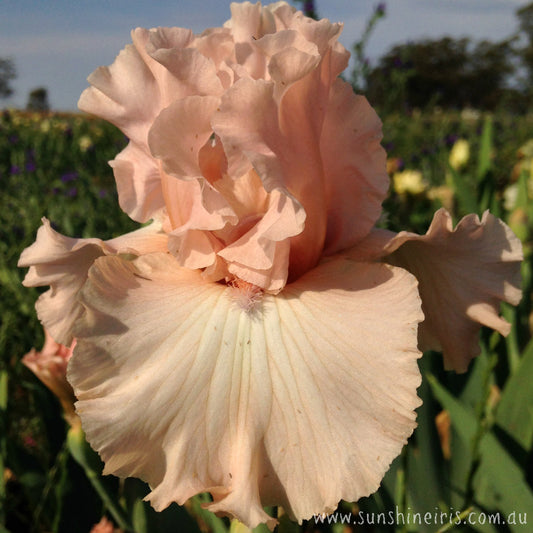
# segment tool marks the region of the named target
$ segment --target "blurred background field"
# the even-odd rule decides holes
[[[508,338],[484,330],[481,335],[482,353],[463,376],[443,371],[439,354],[426,353],[420,363],[424,378],[419,393],[424,402],[418,411],[419,427],[386,476],[378,493],[357,503],[341,503],[339,513],[372,513],[374,524],[342,524],[340,517],[295,526],[280,513],[280,532],[416,531],[533,531],[533,317],[531,307],[533,208],[533,110],[529,80],[510,88],[482,108],[462,100],[458,106],[437,98],[417,107],[407,101],[409,81],[418,75],[402,58],[389,97],[367,94],[382,118],[391,188],[380,224],[393,230],[426,231],[436,208],[447,207],[456,222],[467,213],[481,214],[487,209],[507,222],[524,243],[523,283],[524,297],[518,308],[503,306],[503,314],[514,326]],[[111,168],[107,165],[128,141],[111,125],[79,114],[57,114],[34,106],[32,111],[4,110],[0,118],[0,432],[0,532],[87,532],[106,515],[117,529],[139,532],[240,531],[239,527],[200,509],[207,496],[195,498],[183,509],[175,505],[158,515],[141,498],[149,490],[140,481],[100,477],[100,461],[84,444],[79,434],[69,433],[56,397],[20,362],[24,354],[43,345],[44,336],[33,307],[40,291],[21,287],[24,272],[16,267],[21,251],[32,243],[44,215],[57,230],[69,236],[108,239],[137,227],[119,208]],[[362,53],[359,74],[368,81],[372,73],[364,70],[364,39],[354,47]],[[384,13],[380,4],[369,20],[369,30]],[[459,525],[454,522],[458,515],[471,523]],[[432,513],[428,524],[424,522],[424,513]]]

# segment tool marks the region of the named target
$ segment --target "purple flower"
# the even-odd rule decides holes
[[[107,195],[107,191],[102,189],[100,189],[98,194],[100,198],[105,198]]]
[[[21,171],[19,166],[17,165],[12,165],[10,171],[10,172],[12,175],[16,175],[20,174]]]
[[[376,14],[380,16],[384,16],[386,12],[386,4],[385,2],[381,2],[377,5],[376,10]]]
[[[73,187],[69,189],[65,192],[65,195],[72,198],[77,196],[77,192],[78,192],[76,187]]]
[[[75,171],[71,171],[73,172],[68,172],[62,175],[61,178],[60,178],[63,183],[68,183],[77,179],[78,177],[78,173]]]
[[[445,142],[448,146],[451,146],[458,140],[459,136],[455,134],[451,134],[446,137]]]

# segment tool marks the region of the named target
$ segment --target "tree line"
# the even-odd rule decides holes
[[[524,112],[533,109],[533,1],[516,11],[518,27],[514,34],[499,42],[483,41],[475,43],[467,38],[456,39],[451,37],[420,40],[394,46],[372,68],[364,56],[364,47],[371,32],[378,20],[385,15],[386,7],[384,3],[379,3],[371,17],[361,40],[354,45],[353,49],[356,66],[351,76],[351,81],[356,91],[365,94],[371,103],[384,111],[397,111],[403,109],[422,108],[437,105],[445,109],[457,109],[470,107],[481,110],[493,110],[501,108],[516,112]],[[9,58],[0,58],[0,98],[6,98],[13,93],[12,82],[16,76],[15,62]],[[27,108],[44,111],[48,106],[46,88],[37,88],[29,94]],[[309,0],[293,0],[300,3],[307,15],[318,18],[314,2]]]
[[[372,104],[388,110],[397,110],[403,107],[412,108],[424,108],[434,105],[447,109],[471,107],[482,110],[493,110],[501,108],[517,112],[531,110],[533,102],[533,2],[517,10],[518,28],[514,34],[501,42],[482,41],[476,43],[467,38],[456,39],[449,37],[421,40],[394,46],[381,58],[376,66],[367,70],[363,87],[355,85],[355,89],[364,92]]]

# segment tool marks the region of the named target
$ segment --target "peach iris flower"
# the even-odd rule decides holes
[[[42,350],[38,351],[33,348],[22,359],[23,364],[31,370],[55,395],[59,400],[63,408],[65,418],[71,426],[79,426],[79,420],[75,412],[74,403],[76,399],[71,385],[67,380],[67,364],[71,357],[77,340],[73,340],[70,346],[65,346],[56,342],[51,336],[47,330],[44,330],[45,340]]]
[[[25,285],[51,285],[36,305],[41,320],[60,342],[79,340],[67,372],[78,399],[77,408],[89,441],[105,461],[105,473],[140,477],[151,485],[150,501],[157,510],[207,490],[214,498],[208,509],[233,515],[251,528],[264,521],[272,528],[277,522],[263,511],[263,505],[279,504],[297,521],[334,510],[340,499],[354,501],[373,492],[414,429],[420,380],[417,325],[426,317],[419,332],[423,348],[443,349],[446,366],[463,371],[477,351],[477,333],[482,323],[506,334],[509,326],[497,315],[500,301],[518,303],[520,243],[503,223],[489,214],[464,219],[454,231],[448,213],[439,210],[426,236],[373,230],[389,185],[379,119],[368,103],[337,76],[347,67],[349,54],[337,41],[342,25],[308,19],[284,2],[267,5],[231,4],[232,17],[224,26],[196,35],[183,28],[135,29],[129,44],[110,67],[97,68],[79,102],[81,109],[111,121],[129,137],[129,144],[112,162],[121,206],[135,221],[152,223],[137,232],[109,241],[71,239],[57,234],[45,220],[35,243],[22,254],[20,265],[30,267]]]

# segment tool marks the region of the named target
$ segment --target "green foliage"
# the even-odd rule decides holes
[[[405,116],[394,114],[384,118],[384,144],[388,150],[391,176],[407,169],[421,173],[423,190],[412,194],[393,189],[385,205],[388,228],[426,231],[435,209],[445,204],[456,220],[470,211],[480,214],[487,208],[504,218],[524,241],[526,258],[523,269],[524,300],[516,309],[506,306],[503,314],[514,326],[508,338],[482,332],[483,352],[464,376],[443,371],[440,354],[426,353],[420,363],[424,378],[418,394],[424,402],[418,411],[418,426],[407,447],[391,467],[377,493],[356,503],[341,503],[338,512],[345,518],[350,514],[351,525],[342,524],[339,517],[295,525],[278,509],[279,533],[372,531],[429,532],[452,530],[472,532],[527,531],[527,526],[519,525],[525,514],[533,521],[533,494],[531,468],[533,457],[533,343],[531,339],[531,243],[533,212],[533,168],[525,145],[532,135],[533,117],[503,114],[482,115],[469,111],[450,113],[436,111]],[[174,505],[158,514],[143,499],[149,489],[137,479],[121,480],[101,475],[102,465],[77,428],[68,431],[57,400],[21,363],[21,355],[43,344],[42,331],[32,306],[40,291],[22,288],[23,272],[15,266],[22,250],[33,242],[43,214],[62,232],[71,236],[111,238],[137,227],[119,210],[111,171],[107,164],[126,143],[121,134],[108,124],[77,115],[4,113],[0,121],[0,177],[3,192],[0,202],[0,282],[2,290],[0,336],[0,466],[4,474],[0,480],[0,532],[86,532],[105,515],[124,530],[141,533],[246,531],[241,526],[202,509],[211,498],[202,494],[181,507]],[[467,142],[470,155],[458,162],[449,156],[458,139]],[[364,517],[372,517],[375,525],[356,524]],[[507,525],[488,523],[489,518],[509,521]],[[422,518],[428,511],[432,517],[427,525]],[[255,533],[267,533],[263,526]]]
[[[39,87],[29,92],[28,101],[26,107],[27,111],[33,111],[44,112],[49,111],[48,94],[47,89],[43,87]]]
[[[531,97],[531,85],[533,82],[533,2],[530,3],[520,8],[516,13],[519,20],[519,35],[525,37],[526,43],[517,50],[527,71],[527,79],[529,90],[529,94]]]
[[[9,96],[14,92],[11,86],[11,82],[16,76],[16,72],[15,65],[13,59],[9,58],[0,58],[0,98],[5,98]]]
[[[381,107],[401,109],[403,106],[423,108],[436,104],[445,108],[458,108],[473,106],[479,109],[494,110],[501,102],[503,96],[512,90],[507,87],[507,83],[514,70],[512,41],[508,40],[496,43],[485,41],[472,45],[468,38],[456,39],[445,37],[438,39],[428,39],[394,46],[389,52],[380,59],[379,64],[367,75],[367,88],[365,93],[372,103]]]

